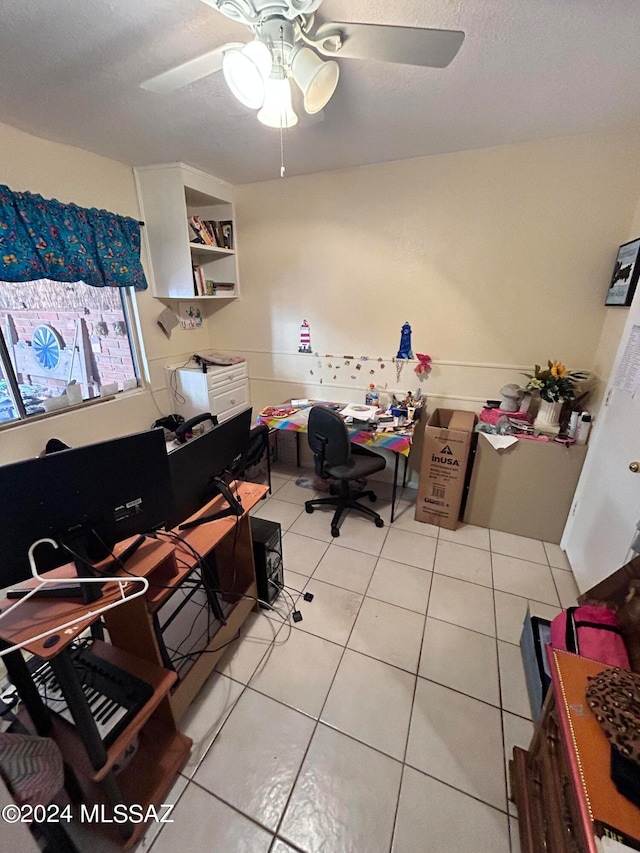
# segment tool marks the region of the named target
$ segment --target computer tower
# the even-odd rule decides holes
[[[280,524],[260,518],[251,517],[250,521],[258,594],[260,599],[271,604],[278,596],[284,584],[281,530]]]

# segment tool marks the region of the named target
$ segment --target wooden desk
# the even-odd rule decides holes
[[[397,489],[399,460],[400,456],[404,456],[404,465],[402,486],[406,486],[407,459],[411,449],[412,427],[410,424],[401,432],[379,430],[374,432],[357,428],[348,427],[350,442],[367,447],[372,450],[383,449],[394,452],[394,470],[391,513],[390,522],[393,523],[394,519]],[[308,432],[308,419],[310,410],[313,405],[324,405],[346,407],[345,403],[320,402],[316,401],[300,409],[289,417],[282,418],[258,416],[258,422],[267,424],[270,429],[292,431],[297,435]],[[290,404],[284,402],[283,407]]]
[[[516,747],[510,765],[512,795],[518,809],[521,849],[526,853],[597,853],[596,837],[605,834],[605,825],[626,833],[640,843],[640,810],[619,794],[610,778],[610,745],[584,698],[588,677],[607,669],[606,665],[554,649],[549,655],[552,677],[552,687],[548,693],[528,751]]]
[[[77,622],[72,631],[62,632],[54,646],[41,641],[26,645],[25,650],[49,660],[76,724],[75,728],[48,711],[31,680],[21,653],[16,650],[3,658],[39,735],[54,737],[66,761],[74,768],[87,803],[110,806],[135,803],[159,807],[186,761],[193,741],[178,731],[177,723],[221,656],[225,645],[234,638],[254,606],[257,593],[248,512],[267,492],[266,486],[239,482],[238,489],[245,510],[241,518],[229,517],[175,533],[203,556],[215,553],[226,620],[182,680],[164,666],[154,626],[154,615],[197,566],[196,556],[178,543],[147,540],[127,563],[126,572],[148,578],[150,587],[146,595],[128,601],[104,614],[112,645],[95,642],[92,650],[99,656],[152,685],[154,694],[110,747],[105,749],[67,652],[71,642],[94,620],[86,615],[96,603],[87,605],[72,599],[30,599],[0,622],[0,641],[8,646],[75,618]],[[144,823],[116,825],[121,834],[117,839],[127,850],[137,843],[148,825]],[[112,769],[118,757],[137,737],[139,744],[134,760],[116,777]],[[203,507],[193,518],[222,509],[223,499],[219,496]],[[117,596],[116,584],[103,586],[103,599],[108,602]],[[0,605],[3,610],[11,603],[5,599]],[[116,553],[127,545],[123,542]]]

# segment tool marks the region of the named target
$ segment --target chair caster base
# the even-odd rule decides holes
[[[379,528],[381,528],[384,526],[384,522],[383,519],[379,518],[378,518],[376,519],[375,520],[375,526]]]
[[[313,506],[308,505],[310,504],[305,504],[305,509],[306,513],[310,514],[313,513],[314,510]]]
[[[338,528],[336,527],[332,527],[331,530],[332,537],[338,537],[340,536],[340,532]]]

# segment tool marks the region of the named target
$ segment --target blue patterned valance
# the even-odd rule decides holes
[[[74,204],[66,204],[26,192],[15,192],[0,184],[0,281],[23,282],[46,279],[62,282],[82,281],[91,286],[133,287],[137,290],[147,289],[147,284],[140,261],[140,223],[134,219],[117,215],[103,210],[82,208]]]

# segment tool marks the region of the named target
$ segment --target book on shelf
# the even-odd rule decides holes
[[[189,220],[188,225],[189,239],[189,243],[204,244],[204,241],[199,232]]]
[[[193,265],[194,293],[196,296],[200,296],[205,295],[205,284],[204,273],[201,266],[198,264]]]
[[[198,236],[203,244],[208,245],[215,245],[209,232],[205,227],[203,222],[199,216],[194,215],[189,220],[189,224],[193,230]]]

